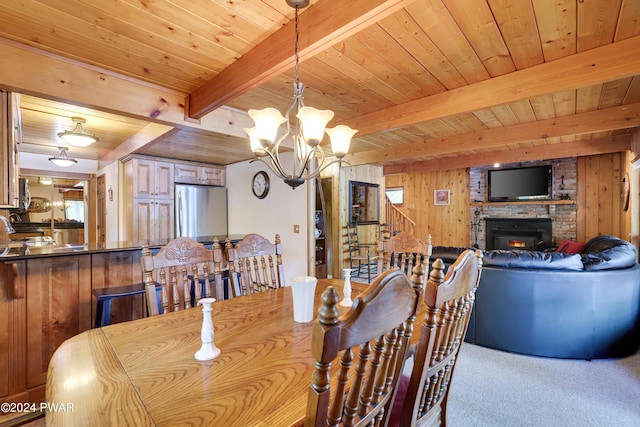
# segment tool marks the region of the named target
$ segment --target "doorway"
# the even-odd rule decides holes
[[[98,239],[98,243],[102,245],[106,243],[106,178],[104,174],[97,176],[97,223]]]

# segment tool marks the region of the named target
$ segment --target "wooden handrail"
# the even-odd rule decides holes
[[[391,233],[392,235],[398,232],[407,231],[414,235],[415,235],[414,231],[416,223],[390,201],[389,197],[385,193],[385,207],[384,205],[386,222],[390,224]]]

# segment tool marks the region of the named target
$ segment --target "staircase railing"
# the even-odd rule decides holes
[[[414,235],[415,235],[414,231],[416,223],[390,201],[389,197],[385,193],[385,206],[384,204],[386,222],[390,224],[391,233],[395,234],[402,231],[407,231]]]

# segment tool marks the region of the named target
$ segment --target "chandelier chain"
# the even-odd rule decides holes
[[[299,64],[299,57],[298,53],[299,45],[299,16],[298,14],[299,8],[297,5],[295,8],[295,43],[294,47],[295,61],[295,66],[294,77],[295,87],[297,87],[299,80],[298,74]]]
[[[264,162],[280,179],[293,188],[315,177],[332,164],[348,163],[342,159],[348,151],[351,138],[356,131],[342,124],[332,129],[326,129],[326,124],[335,115],[331,110],[318,110],[304,105],[303,98],[304,84],[299,81],[299,10],[309,5],[309,0],[286,0],[288,5],[295,8],[295,26],[293,100],[284,116],[277,110],[271,107],[260,110],[249,109],[248,114],[253,119],[256,126],[245,130],[249,136],[251,148],[257,160]],[[280,160],[280,146],[285,139],[293,145],[293,163],[291,173],[287,173]],[[319,147],[325,132],[331,137],[332,150],[336,158],[327,162],[324,150]]]

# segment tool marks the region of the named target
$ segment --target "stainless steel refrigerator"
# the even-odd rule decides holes
[[[211,186],[180,184],[176,184],[174,193],[175,201],[175,237],[187,236],[193,238],[208,236],[226,236],[228,232],[227,219],[227,195],[226,188],[217,186]]]

